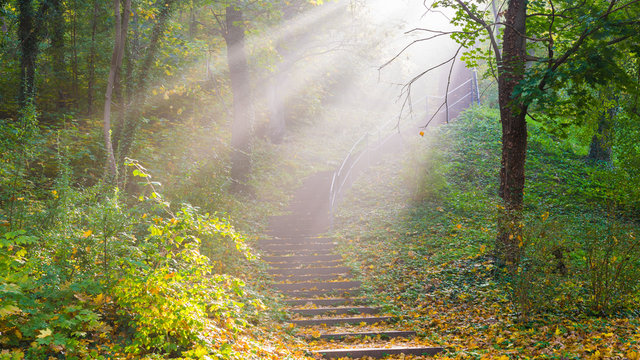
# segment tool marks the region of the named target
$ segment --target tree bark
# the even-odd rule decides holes
[[[20,0],[18,3],[18,20],[19,24],[18,29],[18,37],[20,45],[20,67],[21,71],[20,78],[19,104],[22,109],[29,101],[33,101],[35,96],[35,70],[38,46],[36,33],[34,25],[34,13],[32,0]]]
[[[120,0],[114,0],[115,28],[115,37],[109,76],[105,96],[105,103],[103,121],[103,133],[105,142],[105,146],[107,158],[106,169],[111,179],[115,179],[117,175],[117,170],[115,160],[114,152],[111,140],[111,109],[113,88],[115,82],[116,74],[121,66],[124,49],[124,45],[126,38],[131,4],[131,0],[125,0],[123,15],[120,14]]]
[[[504,208],[498,224],[499,232],[497,239],[497,250],[501,260],[509,266],[515,266],[519,260],[522,239],[521,222],[525,176],[525,168],[527,137],[527,128],[526,119],[527,105],[522,102],[519,95],[514,95],[516,88],[523,79],[526,62],[526,0],[509,0],[505,18],[505,23],[503,41],[501,70],[499,76],[499,99],[502,128],[502,152],[499,194],[503,200]]]
[[[279,144],[283,141],[286,131],[285,106],[285,97],[281,89],[286,87],[284,86],[285,76],[282,68],[284,64],[278,64],[270,82],[269,97],[269,138],[272,143]]]
[[[62,0],[51,0],[51,18],[52,20],[50,24],[51,34],[51,50],[52,66],[54,82],[54,87],[56,88],[58,97],[56,105],[57,110],[60,111],[66,107],[67,95],[65,90],[67,82],[66,77],[65,51],[64,40],[65,29],[64,10]]]
[[[88,63],[87,97],[87,112],[89,116],[93,115],[94,110],[93,105],[95,74],[95,67],[96,45],[95,46],[98,22],[99,12],[99,0],[94,0],[93,5],[93,12],[91,24],[91,42]]]
[[[226,29],[225,39],[227,47],[227,54],[231,85],[233,96],[233,112],[231,144],[233,149],[231,156],[231,176],[234,181],[234,189],[239,190],[243,188],[250,169],[250,146],[252,119],[252,106],[249,82],[249,73],[245,45],[245,33],[242,11],[233,6],[228,6],[225,13]]]
[[[157,18],[158,19],[153,28],[146,54],[143,61],[138,69],[137,74],[136,85],[133,92],[133,103],[130,111],[126,114],[124,124],[122,124],[122,131],[118,137],[118,155],[121,162],[129,155],[140,122],[146,97],[147,84],[150,72],[154,65],[156,55],[159,45],[160,38],[164,33],[170,15],[177,0],[165,0],[163,3]]]
[[[586,159],[605,162],[611,162],[611,127],[613,123],[613,119],[616,114],[616,106],[611,104],[611,102],[617,102],[613,96],[608,96],[608,101],[603,101],[603,109],[598,118],[598,129],[591,139],[591,143],[589,147],[589,153]],[[604,96],[600,91],[599,96],[600,97]]]

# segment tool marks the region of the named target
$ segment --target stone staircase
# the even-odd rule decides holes
[[[276,216],[271,218],[268,234],[270,238],[261,239],[258,244],[264,254],[263,258],[270,266],[269,272],[274,280],[273,286],[285,296],[291,318],[289,323],[298,328],[307,340],[315,356],[321,358],[382,358],[395,355],[432,355],[440,352],[443,348],[415,346],[392,346],[400,339],[409,339],[417,335],[414,331],[399,330],[393,327],[394,317],[380,314],[380,308],[368,306],[368,300],[361,295],[360,281],[353,280],[350,268],[344,266],[342,257],[335,252],[336,246],[334,239],[317,235],[327,232],[329,228],[328,199],[329,173],[319,173],[308,178],[295,196],[290,207],[291,215]]]

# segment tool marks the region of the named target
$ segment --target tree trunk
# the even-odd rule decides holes
[[[34,13],[32,0],[20,0],[18,3],[18,19],[19,23],[18,30],[18,37],[20,45],[20,70],[21,68],[20,81],[19,104],[22,109],[29,101],[33,101],[35,96],[35,70],[38,46],[36,32],[34,26]]]
[[[126,38],[131,4],[131,0],[125,0],[125,6],[122,17],[120,13],[120,0],[114,0],[115,28],[115,37],[109,76],[105,96],[105,102],[103,122],[103,133],[105,142],[105,146],[107,158],[106,168],[111,179],[115,179],[117,175],[117,171],[112,143],[111,142],[111,109],[113,88],[115,83],[116,74],[122,63],[122,59],[124,50],[124,45]]]
[[[497,239],[498,258],[510,267],[514,267],[518,263],[522,244],[521,216],[525,178],[525,165],[527,138],[526,112],[528,107],[522,103],[519,95],[514,95],[514,91],[518,85],[524,78],[524,72],[526,61],[526,41],[524,37],[526,33],[526,0],[509,0],[508,7],[505,17],[501,70],[499,76],[499,99],[502,128],[502,153],[499,194],[503,200],[504,210],[498,225],[499,231]]]
[[[605,162],[611,162],[611,152],[612,152],[610,140],[610,122],[607,116],[607,112],[605,110],[599,119],[597,133],[593,137],[590,145],[590,149],[588,155],[588,159]]]
[[[51,47],[50,47],[52,62],[52,66],[54,82],[53,84],[57,91],[58,100],[57,98],[56,109],[61,112],[66,107],[67,95],[65,89],[67,84],[66,73],[65,54],[64,39],[65,29],[64,10],[62,0],[51,0],[52,21],[50,25],[51,33]]]
[[[611,155],[612,151],[611,142],[611,127],[616,111],[616,107],[612,105],[606,105],[610,101],[614,101],[613,97],[609,96],[609,101],[604,102],[606,107],[601,113],[599,118],[597,131],[592,138],[589,151],[587,158],[591,160],[606,162],[611,162]]]
[[[252,121],[252,106],[249,82],[249,73],[245,45],[245,32],[242,11],[229,5],[226,9],[226,32],[225,37],[231,85],[233,96],[233,112],[231,144],[233,148],[231,158],[231,176],[234,181],[234,189],[239,190],[243,188],[250,169],[250,144]]]
[[[285,108],[285,96],[281,89],[285,87],[284,83],[285,79],[285,75],[283,73],[282,64],[278,64],[270,82],[269,97],[269,138],[272,143],[277,144],[281,143],[283,141],[286,131]]]
[[[165,0],[162,5],[152,32],[149,42],[146,55],[137,72],[137,80],[133,95],[133,103],[130,111],[126,114],[124,124],[122,124],[122,131],[118,139],[118,155],[121,162],[129,155],[142,114],[144,105],[146,98],[147,84],[151,69],[153,68],[161,36],[163,35],[170,15],[173,10],[173,5],[177,0]]]
[[[77,32],[77,28],[78,24],[77,19],[77,4],[75,0],[74,3],[72,25],[72,36],[71,40],[72,50],[72,93],[74,109],[77,110],[78,108],[79,88],[78,59]]]
[[[88,70],[87,93],[87,112],[89,116],[93,115],[94,110],[93,105],[95,74],[95,67],[96,45],[95,46],[98,22],[99,12],[99,0],[94,0],[93,5],[93,12],[91,24],[91,41],[89,57],[88,62]]]

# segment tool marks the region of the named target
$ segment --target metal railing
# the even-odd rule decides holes
[[[339,168],[333,173],[329,195],[329,211],[332,222],[333,220],[333,210],[339,195],[356,165],[359,163],[363,156],[371,151],[372,135],[377,133],[376,148],[381,146],[388,141],[393,134],[389,134],[381,142],[382,134],[382,130],[398,119],[391,119],[373,131],[368,131],[359,138],[354,144],[343,160]],[[470,79],[459,85],[455,88],[449,91],[447,97],[468,85],[470,91],[450,104],[446,103],[446,121],[449,122],[449,108],[453,107],[466,98],[471,97],[470,104],[480,103],[476,70],[474,70]],[[426,101],[427,105],[426,110],[429,115],[429,98],[435,98],[444,99],[444,96],[440,97],[426,96],[418,102]],[[364,145],[364,148],[360,149]]]

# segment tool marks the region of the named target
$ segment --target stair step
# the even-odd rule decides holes
[[[258,247],[266,252],[275,253],[284,253],[296,251],[328,251],[333,249],[336,247],[336,243],[305,243],[303,244],[259,244]]]
[[[337,317],[327,318],[309,319],[289,320],[288,322],[293,324],[297,326],[310,326],[325,325],[329,326],[333,325],[352,324],[359,324],[363,323],[368,324],[372,324],[382,322],[388,322],[394,318],[390,316],[377,316],[375,317]]]
[[[359,298],[326,298],[322,299],[314,298],[288,299],[283,301],[290,306],[302,306],[306,305],[325,306],[335,306],[351,304],[355,305],[358,304],[363,304],[367,302],[367,298]]]
[[[272,255],[268,256],[263,256],[263,260],[271,264],[280,263],[291,263],[295,262],[302,263],[308,263],[323,262],[343,260],[340,255],[332,254],[327,255],[301,255],[279,256]]]
[[[364,348],[342,349],[331,349],[316,351],[313,352],[320,355],[325,359],[344,358],[342,357],[359,358],[363,357],[382,358],[391,355],[401,355],[399,354],[420,356],[421,355],[427,355],[431,356],[443,351],[443,348],[439,347],[392,347],[390,348]]]
[[[326,261],[306,262],[297,261],[287,262],[273,263],[269,263],[269,266],[273,269],[312,269],[317,267],[321,268],[328,267],[335,267],[339,266],[343,264],[343,260],[330,260]]]
[[[276,282],[300,282],[319,281],[344,280],[349,275],[345,274],[312,274],[310,275],[272,275],[272,279]]]
[[[290,283],[277,283],[272,285],[273,288],[283,291],[313,290],[347,290],[360,287],[362,283],[359,281],[337,281],[333,282],[312,282]]]
[[[263,258],[268,257],[280,257],[303,256],[323,256],[336,255],[334,249],[327,249],[323,250],[313,249],[282,249],[284,250],[265,251]]]
[[[337,296],[347,296],[356,295],[362,292],[358,287],[354,289],[332,290],[301,290],[295,291],[287,290],[281,291],[281,293],[291,298],[303,298],[324,296],[328,296],[332,295]]]
[[[318,244],[322,243],[327,244],[334,244],[336,243],[335,239],[327,237],[286,237],[284,238],[260,239],[257,242],[258,245],[286,244],[295,244],[293,245],[314,243]]]
[[[361,307],[354,306],[350,307],[325,307],[309,309],[292,309],[288,310],[290,313],[308,316],[313,316],[327,314],[376,314],[380,312],[380,308],[372,307]]]
[[[306,336],[306,338],[311,339],[339,340],[343,340],[349,338],[375,338],[386,339],[402,337],[404,338],[415,337],[417,332],[413,331],[372,331],[370,332],[364,332],[342,333],[332,333],[322,334],[318,336]]]
[[[285,276],[289,275],[298,276],[328,275],[350,274],[351,270],[349,267],[342,266],[335,267],[326,267],[304,268],[285,268],[271,269],[267,270],[271,275],[276,276]]]

